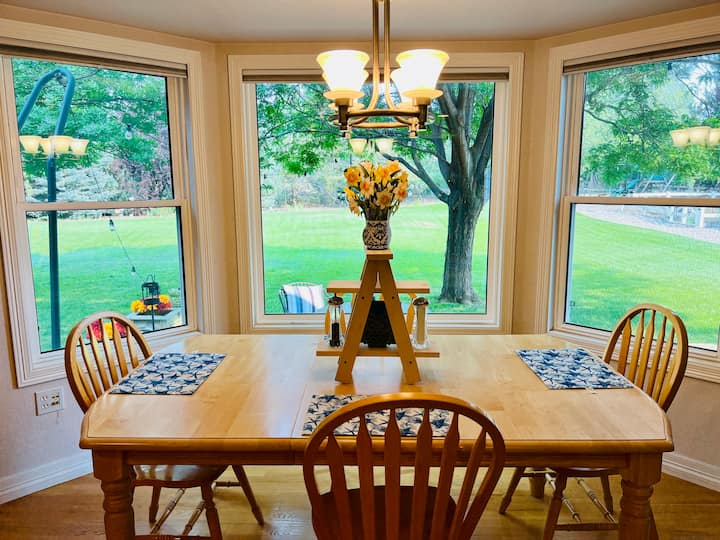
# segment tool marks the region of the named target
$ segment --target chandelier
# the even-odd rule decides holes
[[[442,95],[442,91],[435,88],[441,71],[449,57],[444,51],[430,49],[419,49],[406,51],[397,55],[396,60],[400,67],[390,72],[390,0],[373,0],[373,23],[372,94],[367,107],[358,101],[364,94],[361,89],[368,76],[365,66],[370,58],[365,52],[353,50],[335,50],[322,53],[316,58],[323,70],[323,78],[330,89],[323,95],[332,101],[331,107],[338,112],[331,118],[343,135],[349,138],[353,128],[394,128],[407,127],[410,137],[415,137],[418,131],[425,129],[428,118],[428,108],[432,100]],[[380,93],[379,40],[379,19],[380,3],[384,3],[383,46],[383,91],[386,108],[378,108]],[[391,96],[390,78],[394,83],[401,101],[396,104]],[[373,117],[386,118],[381,121],[370,121]]]
[[[79,158],[85,155],[89,140],[62,135],[52,135],[47,137],[43,137],[35,135],[23,135],[19,137],[23,151],[34,156],[49,157],[56,157],[60,155],[68,155],[75,158]]]

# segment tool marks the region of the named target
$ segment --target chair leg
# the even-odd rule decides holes
[[[505,514],[506,511],[512,499],[512,497],[518,485],[520,480],[523,476],[526,467],[516,467],[505,494],[501,502],[499,509],[499,514]]]
[[[610,513],[614,513],[613,504],[613,500],[612,493],[610,489],[609,476],[604,474],[601,478],[602,487],[605,506]]]
[[[239,465],[233,465],[232,467],[240,485],[244,492],[250,506],[251,510],[259,525],[264,525],[264,519],[260,508],[256,500],[243,466]]]
[[[159,506],[159,500],[162,488],[159,486],[153,486],[151,500],[149,510],[149,523],[155,523]]]
[[[555,484],[555,487],[548,511],[543,536],[543,540],[552,540],[563,502],[563,494],[567,481],[567,476],[563,471],[558,471],[554,480]]]
[[[212,486],[209,482],[201,485],[202,498],[205,504],[206,520],[207,520],[210,536],[214,540],[222,540],[222,534],[217,510],[214,502]]]

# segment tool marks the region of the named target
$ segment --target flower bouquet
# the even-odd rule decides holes
[[[96,339],[101,340],[103,339],[103,335],[107,336],[109,339],[113,339],[113,330],[111,322],[103,322],[100,319],[91,323],[90,328]],[[115,326],[121,339],[126,336],[126,330],[124,326],[116,322]]]
[[[131,303],[130,307],[133,312],[139,315],[152,315],[161,316],[170,312],[173,306],[169,296],[161,293],[158,297],[159,302],[155,304],[146,303],[146,301],[151,299],[145,298],[136,300]]]
[[[391,161],[383,165],[376,165],[368,161],[364,161],[357,165],[346,168],[344,174],[347,184],[344,190],[351,213],[358,215],[363,215],[368,221],[382,221],[386,220],[398,209],[400,202],[407,197],[408,183],[408,173],[402,169],[397,161]]]

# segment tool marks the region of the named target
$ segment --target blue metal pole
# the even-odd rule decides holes
[[[59,275],[58,235],[57,222],[57,211],[52,210],[48,212],[48,245],[49,267],[50,310],[51,330],[51,343],[52,349],[59,349],[61,345],[60,322]],[[65,89],[53,135],[63,135],[75,87],[75,79],[71,72],[64,68],[56,68],[45,74],[36,82],[26,100],[18,116],[18,132],[22,128],[43,87],[52,79],[60,81],[61,76],[65,76]],[[46,163],[46,175],[48,186],[48,202],[57,202],[56,155],[50,154]]]

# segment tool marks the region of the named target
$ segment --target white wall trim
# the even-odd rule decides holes
[[[664,455],[663,460],[663,473],[707,488],[715,491],[720,492],[720,466],[708,464],[680,454],[673,452]]]
[[[0,504],[8,502],[58,484],[74,479],[92,472],[91,452],[87,451],[82,451],[71,456],[53,461],[34,468],[25,470],[5,477],[0,477]]]

